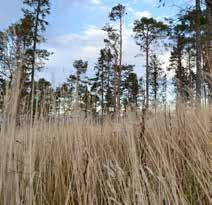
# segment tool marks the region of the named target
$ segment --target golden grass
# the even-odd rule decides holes
[[[49,122],[42,120],[36,121],[32,128],[27,123],[18,128],[12,123],[3,125],[0,134],[0,205],[30,204],[45,205],[140,205],[182,205],[186,204],[199,205],[212,205],[212,176],[210,146],[208,146],[210,138],[207,127],[207,112],[203,111],[196,114],[193,110],[187,111],[181,109],[180,114],[162,112],[150,117],[146,122],[144,130],[138,117],[130,117],[118,121],[106,120],[102,125],[90,119],[82,120],[76,119],[69,121],[53,120]]]

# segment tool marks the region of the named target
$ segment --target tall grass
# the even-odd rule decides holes
[[[196,112],[182,108],[179,113],[169,113],[163,112],[147,117],[145,123],[140,119],[140,115],[127,117],[118,121],[106,119],[103,125],[90,119],[74,119],[67,121],[56,119],[48,121],[42,120],[35,121],[33,127],[24,122],[19,128],[12,123],[3,125],[0,134],[0,205],[7,205],[23,204],[52,205],[131,205],[176,205],[193,204],[208,205],[212,204],[212,169],[210,149],[208,144],[210,138],[208,130],[208,110]]]

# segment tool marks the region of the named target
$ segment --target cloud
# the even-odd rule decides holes
[[[140,3],[153,4],[155,4],[159,1],[157,0],[133,0],[134,5],[135,4]]]
[[[101,1],[99,0],[91,0],[91,3],[96,4],[101,4]]]
[[[148,18],[152,17],[152,14],[148,11],[144,10],[146,11],[136,11],[134,12],[134,16],[138,19],[142,18],[143,17],[147,17]]]
[[[48,44],[46,44],[46,48],[55,53],[51,57],[46,66],[48,69],[44,71],[46,76],[51,80],[52,76],[56,76],[54,78],[57,84],[63,82],[70,74],[74,72],[72,65],[74,60],[79,59],[87,60],[89,63],[88,75],[91,76],[93,73],[93,68],[98,58],[100,49],[104,47],[104,43],[103,40],[106,36],[105,32],[98,28],[94,26],[89,26],[81,34],[72,33],[55,37],[56,38],[49,39]],[[124,34],[123,39],[123,64],[132,64],[137,66],[135,70],[140,76],[143,72],[142,66],[143,64],[143,57],[135,58],[135,57],[139,50],[138,46],[135,43],[133,38],[131,29],[124,27],[123,34]]]
[[[46,66],[48,69],[44,71],[48,78],[53,75],[57,75],[56,82],[57,84],[64,81],[73,71],[73,66],[72,68],[73,61],[77,59],[81,59],[89,61],[89,68],[88,75],[92,75],[93,71],[93,67],[98,57],[99,51],[104,45],[103,40],[105,36],[104,31],[93,26],[90,26],[80,34],[72,33],[65,35],[58,36],[50,39],[46,45],[46,48],[55,53],[50,58]]]
[[[59,4],[60,3],[62,5],[67,5],[65,6],[76,4],[101,4],[101,0],[60,0]]]

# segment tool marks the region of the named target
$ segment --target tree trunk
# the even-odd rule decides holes
[[[207,5],[208,19],[209,24],[208,25],[208,55],[207,59],[208,57],[209,75],[209,102],[211,106],[212,104],[212,0],[206,0]]]
[[[201,100],[202,82],[202,78],[201,61],[201,36],[200,23],[201,11],[200,0],[196,0],[196,101],[199,106],[201,104]]]
[[[102,71],[101,76],[101,112],[102,118],[103,120],[104,112],[104,81],[103,77],[104,79],[103,73],[104,75],[104,70],[102,65],[102,69],[101,73]]]
[[[185,93],[183,88],[185,74],[184,72],[185,72],[182,65],[182,37],[180,36],[178,36],[177,41],[177,72],[176,77],[177,83],[176,81],[177,87],[177,96],[176,103],[177,109],[179,105],[185,102]]]
[[[146,46],[146,108],[150,107],[149,106],[149,44],[148,39],[147,37]]]
[[[77,69],[76,74],[76,88],[75,93],[76,91],[75,95],[75,99],[76,103],[75,101],[74,111],[77,112],[79,111],[79,106],[80,108],[79,103],[80,105],[79,98],[79,87],[80,75]]]
[[[157,69],[155,64],[154,68],[154,72],[153,70],[154,74],[154,78],[153,76],[154,80],[153,82],[154,90],[154,104],[155,114],[157,110],[157,83],[158,79],[157,74]]]
[[[30,95],[31,105],[31,120],[33,120],[34,116],[34,88],[35,90],[34,86],[34,82],[35,68],[36,51],[37,47],[37,41],[38,31],[39,17],[40,13],[41,1],[38,1],[38,4],[36,10],[37,14],[36,12],[35,25],[33,37],[33,50],[32,63],[31,80],[31,91]]]
[[[123,42],[123,38],[122,34],[123,26],[122,17],[120,17],[120,48],[119,59],[118,74],[118,86],[117,90],[118,88],[117,93],[117,112],[120,112],[121,107],[120,98],[120,91],[121,81],[122,65],[122,58]]]
[[[209,128],[210,132],[212,132],[212,101],[212,0],[206,0],[207,5],[208,19],[209,24],[208,25],[208,55],[209,77],[209,108],[210,116],[209,123],[210,123]]]

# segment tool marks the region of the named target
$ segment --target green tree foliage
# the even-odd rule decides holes
[[[127,91],[127,98],[125,98],[125,103],[126,101],[128,106],[129,105],[134,108],[137,108],[138,104],[139,87],[138,79],[136,73],[131,72],[127,78],[125,82],[125,87]],[[126,106],[126,103],[125,104]]]
[[[49,117],[49,113],[50,115],[52,111],[53,113],[53,104],[52,106],[53,101],[52,99],[54,91],[53,90],[51,83],[43,78],[42,78],[35,82],[36,91],[35,95],[37,99],[36,104],[36,112],[35,112],[38,116],[39,117]]]
[[[148,18],[144,17],[139,20],[137,20],[134,22],[134,26],[133,30],[135,34],[134,37],[136,41],[136,43],[145,54],[146,62],[146,105],[148,108],[149,104],[149,64],[150,50],[153,45],[155,45],[159,39],[164,38],[166,37],[167,27],[167,25],[160,21],[158,21],[153,18]]]
[[[32,105],[33,105],[34,99],[33,100],[34,80],[35,70],[39,70],[43,68],[43,64],[44,65],[42,60],[47,60],[50,54],[47,50],[38,48],[38,44],[39,44],[45,41],[45,39],[42,35],[42,34],[46,29],[46,25],[47,27],[48,23],[45,18],[49,15],[50,11],[50,1],[48,0],[23,0],[25,7],[23,10],[24,14],[25,17],[29,15],[32,21],[32,28],[31,26],[32,31],[30,36],[29,36],[32,40],[30,48],[28,51],[31,55],[30,64],[31,62],[31,97],[30,95]]]
[[[56,105],[56,111],[59,116],[61,115],[65,115],[70,114],[71,110],[71,106],[73,101],[73,94],[74,88],[71,82],[65,82],[67,83],[63,83],[62,85],[57,87],[55,91]]]
[[[98,60],[98,62],[95,66],[95,77],[91,79],[93,82],[92,88],[94,89],[95,88],[96,93],[98,96],[100,100],[101,112],[102,118],[104,114],[104,113],[109,111],[108,108],[110,105],[112,108],[113,104],[112,96],[113,88],[113,76],[114,72],[113,55],[110,48],[105,48],[100,50],[100,56]]]
[[[74,75],[70,75],[68,79],[69,85],[73,87],[75,90],[75,108],[78,109],[80,105],[81,96],[82,96],[83,84],[84,83],[82,78],[82,74],[85,74],[87,70],[88,66],[88,62],[80,59],[81,60],[75,60],[73,64],[74,70],[75,68],[75,73]],[[73,85],[70,85],[71,84]]]
[[[116,111],[119,112],[121,107],[120,100],[121,79],[122,71],[122,67],[123,49],[123,23],[124,17],[127,13],[126,12],[126,7],[121,4],[116,5],[118,6],[113,7],[109,15],[110,20],[115,21],[119,21],[119,29],[117,37],[118,43],[118,55],[119,59],[116,60],[118,61],[115,65],[116,78],[115,81],[115,88],[116,106]]]
[[[150,83],[150,99],[152,100],[153,104],[153,106],[155,109],[156,110],[158,103],[159,105],[160,100],[158,94],[159,96],[159,90],[160,92],[162,82],[162,78],[164,74],[162,67],[162,65],[158,57],[155,54],[150,57],[150,63],[149,67],[150,77],[149,79]]]
[[[179,16],[177,22],[171,20],[171,27],[170,25],[171,30],[170,35],[173,42],[173,50],[171,53],[170,68],[175,70],[176,74],[175,79],[175,83],[177,92],[178,100],[183,100],[183,102],[190,101],[193,96],[193,94],[200,95],[199,91],[199,88],[196,87],[203,83],[196,81],[201,81],[201,74],[196,71],[198,66],[197,65],[197,52],[196,45],[195,41],[196,37],[195,31],[196,27],[196,22],[194,17],[196,14],[196,10],[192,9],[191,10],[187,10],[184,14]],[[200,19],[200,23],[201,41],[203,45],[205,41],[206,19],[204,14]],[[202,71],[202,66],[201,69]]]
[[[19,86],[20,93],[18,98],[18,114],[25,113],[27,112],[26,105],[27,100],[29,96],[28,97],[29,87],[29,76],[30,72],[29,67],[31,56],[29,50],[32,41],[30,37],[32,30],[32,20],[29,15],[21,19],[16,23],[11,25],[3,32],[1,32],[0,37],[0,72],[1,78],[7,82],[8,88],[10,88],[13,79],[19,72],[19,82],[17,82],[17,86]]]

